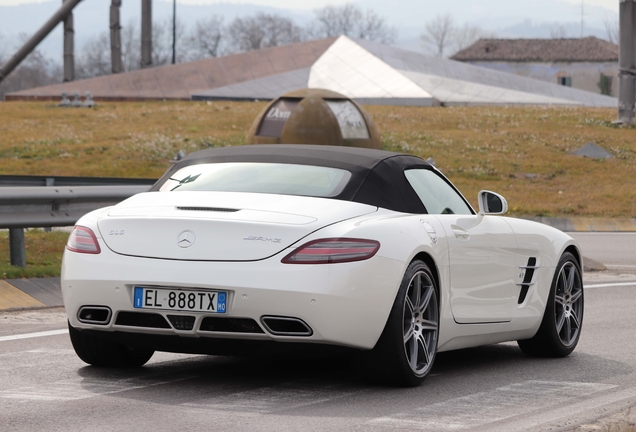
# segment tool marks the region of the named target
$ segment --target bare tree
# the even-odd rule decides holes
[[[453,39],[456,29],[452,16],[449,14],[445,15],[439,15],[434,19],[426,23],[424,31],[420,37],[426,49],[437,57],[443,57],[445,53],[453,43]]]
[[[111,74],[110,42],[109,34],[106,30],[85,43],[76,59],[76,73],[79,78],[86,78]],[[130,20],[122,29],[121,39],[122,51],[122,65],[125,72],[136,70],[140,68],[141,55],[140,50],[140,33],[136,21]],[[157,66],[170,63],[172,55],[172,38],[171,19],[166,21],[153,23],[153,65]],[[177,61],[182,62],[189,58],[189,50],[185,35],[186,31],[185,26],[177,21]]]
[[[172,63],[172,19],[166,20],[153,23],[152,34],[152,62],[153,66],[158,66]],[[177,48],[176,57],[176,62],[180,63],[184,61],[188,58],[188,48],[185,25],[181,21],[177,19],[176,30],[176,44]]]
[[[328,6],[314,11],[316,18],[316,27],[313,31],[315,37],[333,37],[342,35],[353,36],[357,23],[362,21],[362,10],[358,7],[351,3],[349,3],[339,7],[335,6]]]
[[[607,18],[604,23],[606,31],[607,40],[612,43],[618,44],[619,40],[619,22],[617,18],[611,19]]]
[[[190,48],[192,58],[216,57],[222,54],[224,49],[223,45],[225,42],[224,36],[225,32],[225,28],[223,24],[223,17],[218,15],[213,15],[211,17],[197,21],[195,27],[189,36],[187,42]]]
[[[76,76],[79,78],[87,78],[111,74],[110,37],[108,32],[105,31],[87,40],[82,47],[76,57]],[[139,30],[135,21],[132,20],[122,27],[121,39],[122,61],[123,70],[126,72],[138,69],[140,68],[140,41]]]
[[[551,25],[550,28],[550,38],[553,39],[563,39],[567,37],[567,31],[564,25],[555,23],[555,24]]]
[[[456,28],[451,36],[452,43],[448,45],[452,45],[453,54],[470,46],[482,38],[494,38],[497,36],[493,33],[484,31],[483,29],[477,26],[466,23],[461,27]]]
[[[461,26],[456,26],[451,15],[445,15],[443,16],[438,16],[434,19],[426,23],[424,31],[420,36],[424,49],[432,55],[440,57],[445,57],[450,56],[470,46],[482,38],[497,38],[496,33],[485,31],[481,27],[467,23]]]
[[[4,64],[7,61],[8,57],[6,51],[5,45],[4,38],[3,34],[0,31],[0,65]]]
[[[289,44],[302,41],[304,38],[304,34],[303,30],[289,19],[278,15],[260,13],[254,16],[243,18],[237,18],[229,25],[228,32],[230,39],[230,44],[236,51],[248,51]]]
[[[108,32],[103,32],[98,35],[88,40],[82,47],[80,53],[76,56],[75,67],[76,78],[81,79],[99,76],[106,75],[111,73],[111,65],[110,36]]]
[[[122,64],[125,72],[140,69],[141,57],[140,48],[141,44],[139,27],[137,27],[137,20],[131,20],[122,29],[121,41],[122,49]]]
[[[385,19],[376,14],[373,10],[367,9],[362,20],[358,25],[354,37],[388,44],[394,42],[396,37],[396,29],[387,25]]]
[[[378,15],[371,8],[364,11],[359,7],[351,3],[340,6],[328,6],[315,10],[315,21],[310,25],[309,32],[313,38],[333,37],[343,35],[385,43],[392,43],[395,39],[396,32],[395,28],[388,26],[385,19]]]

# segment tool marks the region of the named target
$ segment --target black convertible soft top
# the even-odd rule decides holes
[[[405,169],[418,168],[431,169],[431,164],[415,156],[379,150],[349,147],[316,145],[250,145],[207,149],[192,153],[172,166],[150,190],[155,191],[178,170],[186,166],[208,163],[247,162],[278,163],[332,167],[347,170],[353,175],[340,194],[332,198],[362,203],[406,213],[426,213],[424,206],[404,175]]]

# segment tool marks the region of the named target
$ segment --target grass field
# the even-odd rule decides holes
[[[435,160],[436,164],[459,188],[475,207],[478,190],[488,189],[502,194],[508,199],[512,216],[571,216],[636,218],[636,129],[618,127],[610,123],[617,117],[614,109],[524,107],[476,107],[432,108],[367,106],[367,110],[379,127],[384,149],[410,153]],[[0,174],[86,176],[159,177],[169,165],[169,160],[181,149],[187,152],[209,147],[244,144],[247,129],[265,104],[261,102],[169,102],[102,103],[92,109],[57,108],[54,103],[24,102],[0,103]],[[567,154],[591,141],[613,153],[614,158],[607,160],[593,160]],[[4,263],[6,247],[0,243],[0,261]],[[55,264],[50,260],[37,258],[34,262]],[[63,246],[56,232],[51,235]],[[32,249],[26,253],[28,261],[33,254]],[[49,264],[40,265],[42,273]]]
[[[615,110],[607,109],[518,107],[490,107],[432,108],[367,106],[381,133],[384,148],[433,158],[438,166],[460,189],[475,206],[479,189],[489,189],[501,193],[509,200],[511,215],[549,216],[636,217],[636,129],[616,127],[610,123],[616,116]],[[157,177],[170,165],[168,161],[180,148],[188,152],[207,147],[244,144],[246,131],[265,103],[225,102],[171,102],[103,103],[93,109],[56,108],[52,103],[16,102],[0,103],[0,174],[68,175],[89,176]],[[615,157],[609,160],[593,160],[567,154],[589,142],[593,142],[609,150]]]
[[[47,232],[39,229],[27,230],[25,236],[27,263],[27,267],[23,268],[10,265],[8,233],[7,231],[0,232],[0,279],[9,279],[27,277],[51,277],[60,275],[60,269],[63,251],[68,237],[68,233],[59,231]]]

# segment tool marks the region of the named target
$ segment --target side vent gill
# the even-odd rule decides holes
[[[526,266],[518,267],[526,271],[522,282],[517,284],[521,288],[518,300],[518,304],[522,304],[525,300],[530,286],[534,284],[533,279],[534,273],[538,266],[536,266],[536,261],[537,261],[535,257],[530,257]]]

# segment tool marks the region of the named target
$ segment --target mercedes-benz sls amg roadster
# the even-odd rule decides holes
[[[345,147],[298,145],[257,145],[207,149],[194,153],[173,165],[148,192],[138,194],[114,206],[93,211],[80,219],[69,237],[62,265],[62,287],[72,344],[80,359],[95,366],[135,367],[145,364],[156,351],[234,355],[292,351],[296,348],[340,348],[361,354],[365,362],[393,383],[416,386],[429,374],[438,352],[515,340],[527,355],[560,357],[572,353],[580,337],[583,317],[582,255],[575,241],[563,232],[542,224],[505,216],[508,205],[504,197],[489,191],[479,192],[477,212],[440,171],[419,157],[377,150]]]

